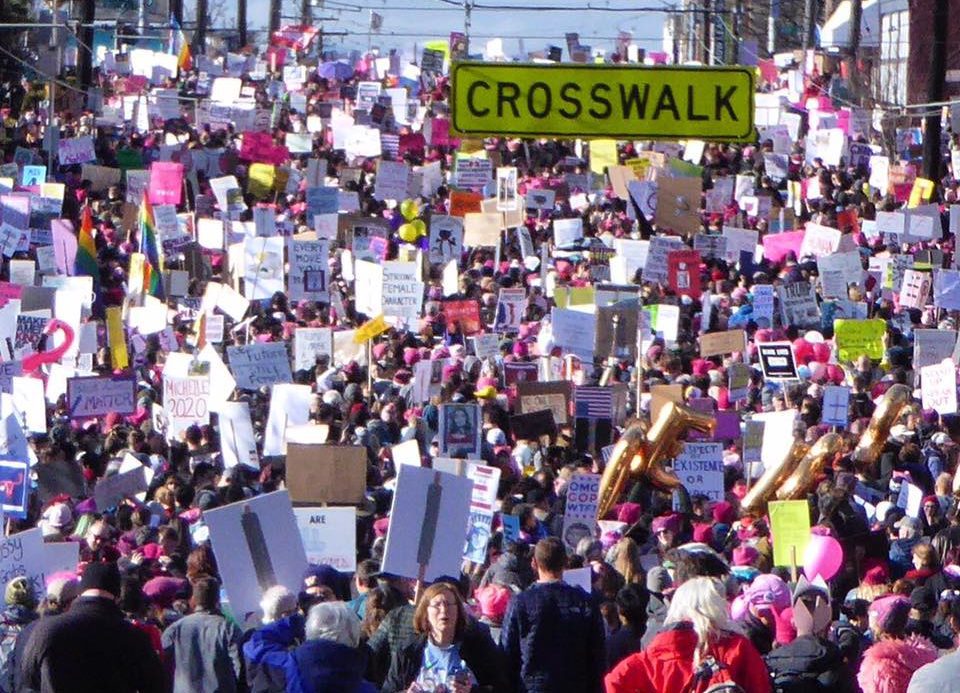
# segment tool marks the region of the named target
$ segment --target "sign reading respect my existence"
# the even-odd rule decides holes
[[[548,136],[594,138],[675,139],[694,138],[715,141],[745,141],[753,137],[754,103],[754,78],[750,69],[739,67],[656,67],[625,65],[525,65],[464,62],[452,66],[452,130],[465,135]]]

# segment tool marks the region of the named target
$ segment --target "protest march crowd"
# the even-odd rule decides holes
[[[264,50],[194,57],[175,33],[169,54],[138,48],[103,54],[89,95],[61,88],[53,106],[28,82],[1,89],[0,246],[0,482],[5,531],[1,545],[0,692],[399,691],[904,693],[960,691],[960,496],[957,380],[960,280],[955,244],[960,212],[951,161],[935,181],[917,176],[921,131],[905,123],[888,151],[869,112],[829,95],[839,74],[825,55],[781,55],[747,68],[749,96],[716,86],[716,112],[693,118],[708,136],[520,138],[522,109],[544,119],[551,103],[472,81],[470,117],[496,116],[503,130],[464,135],[456,90],[464,37],[429,44],[413,65],[396,53],[317,57],[315,29],[285,26]],[[655,109],[666,120],[695,110],[678,102],[727,74],[703,72],[700,87],[671,85],[668,70]],[[740,143],[714,144],[709,128],[725,119],[757,125]],[[609,99],[597,85],[566,104],[580,115]],[[580,88],[569,78],[552,103]],[[605,67],[629,69],[625,53]],[[574,35],[570,57],[584,60]]]

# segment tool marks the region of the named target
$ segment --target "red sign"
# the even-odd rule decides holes
[[[446,318],[447,330],[450,332],[454,324],[459,325],[461,334],[472,335],[480,332],[481,328],[479,305],[477,301],[473,300],[460,300],[458,301],[448,301],[443,303],[443,312]]]
[[[678,295],[686,295],[699,300],[701,292],[700,267],[701,257],[699,252],[694,250],[679,250],[667,252],[668,285]]]

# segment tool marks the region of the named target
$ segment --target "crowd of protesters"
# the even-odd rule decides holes
[[[665,493],[639,480],[605,517],[615,525],[569,550],[560,539],[566,487],[575,472],[602,473],[604,460],[572,426],[561,426],[551,441],[519,438],[510,426],[517,392],[504,382],[504,365],[566,356],[546,331],[555,287],[596,285],[596,244],[665,234],[602,179],[596,190],[564,189],[552,210],[527,211],[522,222],[548,266],[531,265],[513,233],[497,248],[466,248],[460,260],[457,293],[445,294],[439,265],[429,268],[420,322],[376,337],[369,361],[326,355],[293,378],[315,392],[309,420],[329,426],[331,444],[363,446],[368,458],[367,495],[357,514],[357,571],[352,575],[313,565],[296,591],[279,585],[264,592],[260,614],[236,615],[225,602],[216,557],[202,531],[203,512],[284,487],[284,457],[265,457],[258,472],[243,465],[224,468],[216,416],[169,441],[150,413],[162,400],[162,368],[170,351],[194,351],[196,318],[170,301],[174,346],[150,336],[131,360],[137,383],[137,413],[74,422],[62,398],[47,407],[47,433],[29,436],[36,466],[74,467],[83,474],[82,492],[40,500],[33,492],[26,520],[8,520],[8,533],[39,526],[47,542],[78,541],[81,557],[75,571],[48,576],[42,591],[20,576],[6,582],[0,629],[0,691],[419,691],[568,692],[692,691],[909,693],[960,690],[960,660],[952,653],[960,630],[960,511],[954,481],[960,432],[956,416],[922,408],[919,396],[899,412],[871,469],[857,468],[850,456],[885,392],[894,384],[915,386],[914,329],[956,330],[955,319],[932,301],[921,309],[903,307],[869,260],[932,249],[936,269],[954,267],[954,235],[948,231],[949,203],[957,200],[958,181],[948,174],[936,183],[932,202],[941,204],[942,235],[908,246],[888,237],[848,233],[862,260],[863,275],[849,278],[849,301],[887,323],[882,358],[836,359],[832,318],[813,329],[784,323],[758,324],[751,312],[755,286],[805,282],[821,289],[816,257],[704,257],[699,272],[705,299],[679,296],[666,285],[635,278],[642,305],[675,304],[680,312],[676,340],[655,334],[636,359],[617,359],[609,380],[629,385],[627,412],[610,441],[635,417],[649,421],[652,387],[680,384],[683,400],[710,399],[716,412],[736,412],[741,423],[762,412],[797,410],[793,436],[810,444],[833,429],[823,423],[824,387],[844,383],[852,390],[841,450],[807,490],[811,523],[842,546],[842,565],[826,579],[774,563],[770,522],[765,512],[740,508],[751,483],[740,438],[724,439],[724,498]],[[391,447],[416,438],[428,467],[438,453],[439,405],[476,402],[482,409],[482,461],[501,470],[497,513],[518,518],[519,535],[507,541],[498,515],[485,561],[427,586],[381,570],[395,476]],[[700,161],[705,189],[721,176],[748,175],[775,211],[761,218],[748,216],[732,200],[723,214],[703,214],[703,233],[716,235],[725,224],[760,230],[761,239],[787,200],[788,183],[817,178],[820,198],[796,202],[797,220],[836,228],[845,217],[867,222],[906,203],[869,186],[866,166],[805,164],[803,138],[796,139],[784,181],[766,175],[763,156],[774,144],[707,145]],[[66,189],[60,216],[80,228],[84,209],[92,212],[99,290],[90,321],[129,296],[129,257],[144,241],[124,223],[124,184],[97,190],[75,165],[47,172]],[[374,316],[357,313],[354,300],[365,288],[344,277],[344,244],[332,243],[329,268],[341,305],[289,300],[284,293],[251,304],[243,322],[227,318],[223,345],[290,341],[296,327],[356,328]],[[172,142],[186,150],[239,151],[239,132],[175,120],[97,127],[95,112],[59,112],[60,138],[92,133],[100,166],[117,167],[117,151],[133,149],[148,163]],[[589,171],[589,148],[562,141],[487,138],[482,147],[503,165],[518,167],[520,195]],[[325,131],[316,134],[311,154],[291,157],[290,167],[303,171],[310,156],[325,161],[327,180],[359,195],[360,213],[390,222],[389,259],[399,253],[400,201],[377,201],[372,194],[379,156],[348,161]],[[527,306],[519,331],[502,339],[498,356],[478,360],[461,328],[444,322],[443,299],[477,300],[484,325],[494,324],[499,290],[526,288]],[[278,142],[345,86],[370,79],[374,61],[362,58],[341,79],[310,74],[304,88],[308,113],[296,113],[271,87],[274,75],[244,81],[261,105],[275,105],[272,132]],[[26,149],[40,156],[50,107],[17,84],[2,91],[4,162]],[[144,497],[101,509],[92,502],[94,488],[128,453],[156,473]],[[758,342],[793,341],[799,379],[765,381],[756,356]],[[189,297],[203,297],[206,282],[230,276],[225,253],[203,250],[199,269],[172,253],[165,266],[191,270]],[[743,328],[750,342],[743,353],[700,358],[700,334]],[[302,187],[275,193],[276,215],[297,232],[310,231]],[[422,360],[444,362],[439,394],[417,402],[410,372]],[[236,390],[231,399],[248,403],[257,440],[263,441],[271,391]],[[583,242],[560,253],[551,241],[554,218],[582,218]],[[422,145],[403,154],[411,166],[439,161],[444,172],[452,168],[456,147]],[[608,364],[565,358],[563,375],[581,385],[597,384]],[[429,117],[446,115],[448,90],[442,77],[416,96]],[[727,371],[741,361],[752,368],[745,398],[731,399]],[[449,212],[449,180],[419,204],[428,214]],[[94,373],[114,374],[113,353],[104,338],[93,360]],[[591,592],[564,583],[564,569],[590,567]],[[164,85],[195,95],[201,81],[195,71]],[[619,161],[632,159],[650,143],[619,143]],[[105,71],[98,78],[107,102],[121,80]],[[919,508],[903,503],[902,485],[921,490]],[[808,80],[810,94],[820,94],[829,80],[822,74]],[[248,193],[240,220],[250,220],[258,200]],[[338,181],[347,165],[361,169],[359,179]],[[197,193],[210,197],[208,178],[199,170]],[[233,173],[246,191],[246,165],[234,163]],[[587,207],[570,205],[577,193],[589,193]],[[36,258],[33,247],[8,259]],[[181,209],[197,209],[189,190]]]

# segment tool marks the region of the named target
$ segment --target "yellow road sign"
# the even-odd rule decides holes
[[[714,141],[747,141],[754,137],[754,73],[745,67],[666,67],[563,64],[554,66],[463,62],[452,67],[452,130],[463,135],[493,135],[535,137],[675,139],[693,138]]]

